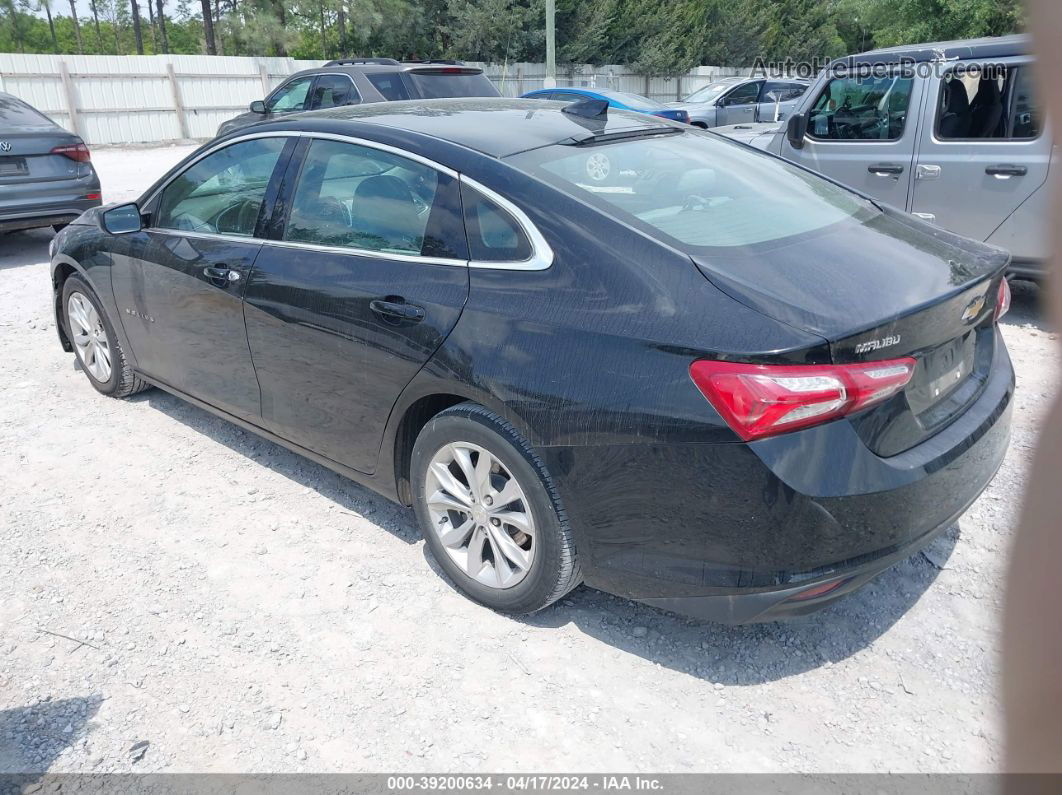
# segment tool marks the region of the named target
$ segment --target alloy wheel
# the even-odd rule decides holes
[[[68,325],[75,348],[82,365],[95,380],[101,383],[105,383],[110,380],[112,371],[111,353],[111,345],[101,318],[90,300],[81,293],[73,291],[68,298]]]
[[[529,502],[521,485],[499,459],[481,446],[466,442],[453,442],[438,450],[429,465],[425,482],[425,497],[433,531],[452,560],[468,577],[486,586],[500,589],[511,588],[523,580],[531,569],[536,551],[534,521]]]

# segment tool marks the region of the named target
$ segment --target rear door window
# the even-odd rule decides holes
[[[270,97],[267,103],[267,110],[274,112],[282,112],[302,110],[305,108],[310,88],[314,78],[310,76],[291,81],[280,89]]]
[[[770,81],[765,83],[761,95],[760,102],[772,102],[776,101],[785,102],[798,98],[803,95],[806,86],[785,82]],[[774,97],[767,96],[774,93]]]
[[[314,86],[311,101],[309,105],[309,109],[320,109],[357,104],[362,100],[349,76],[338,74],[327,74],[319,76]]]
[[[724,105],[739,105],[752,104],[757,102],[762,84],[762,82],[753,82],[739,86],[726,95],[724,99]]]
[[[896,75],[861,76],[839,77],[831,80],[818,97],[808,114],[808,134],[814,138],[841,141],[898,140],[905,130],[914,78]]]
[[[399,73],[370,73],[366,75],[369,81],[384,98],[389,101],[401,101],[410,99],[409,92]]]
[[[312,140],[306,154],[292,201],[283,240],[382,253],[460,258],[462,248],[444,228],[445,207],[436,207],[440,190],[453,182],[452,178],[426,165],[391,153],[355,144],[326,140]]]
[[[1036,96],[1030,67],[994,64],[983,67],[950,72],[943,77],[937,106],[936,129],[937,137],[942,140],[977,140],[982,139],[1029,140],[1039,137],[1042,127],[1042,109]]]

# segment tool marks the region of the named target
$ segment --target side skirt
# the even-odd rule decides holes
[[[191,404],[257,435],[290,451],[315,462],[393,501],[393,498],[380,488],[376,477],[353,469],[327,458],[276,435],[256,425],[228,413],[223,410],[183,392],[136,369],[136,375],[143,380]]]

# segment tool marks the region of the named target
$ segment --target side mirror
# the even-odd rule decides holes
[[[249,108],[251,112],[259,114],[265,114],[267,111],[266,106],[263,100],[256,100],[251,102]]]
[[[142,220],[140,211],[136,204],[130,203],[109,209],[102,214],[102,223],[104,230],[113,235],[127,234],[140,231],[142,227]]]
[[[799,149],[803,148],[807,129],[807,116],[803,113],[796,113],[788,118],[786,137],[793,148]]]

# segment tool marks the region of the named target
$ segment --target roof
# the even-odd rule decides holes
[[[274,126],[298,125],[299,121],[359,122],[404,130],[458,144],[494,157],[502,157],[572,139],[583,139],[589,134],[609,134],[631,130],[671,126],[671,122],[648,115],[613,109],[609,110],[604,120],[584,118],[561,112],[567,103],[528,99],[484,98],[461,98],[372,103],[313,111],[289,116]]]
[[[936,60],[942,60],[998,58],[1028,54],[1032,51],[1030,38],[1025,34],[1016,35],[944,42],[914,44],[881,49],[848,56],[835,60],[833,64],[846,64],[850,66],[865,64],[888,64],[897,63],[904,59],[916,62],[926,62]]]

